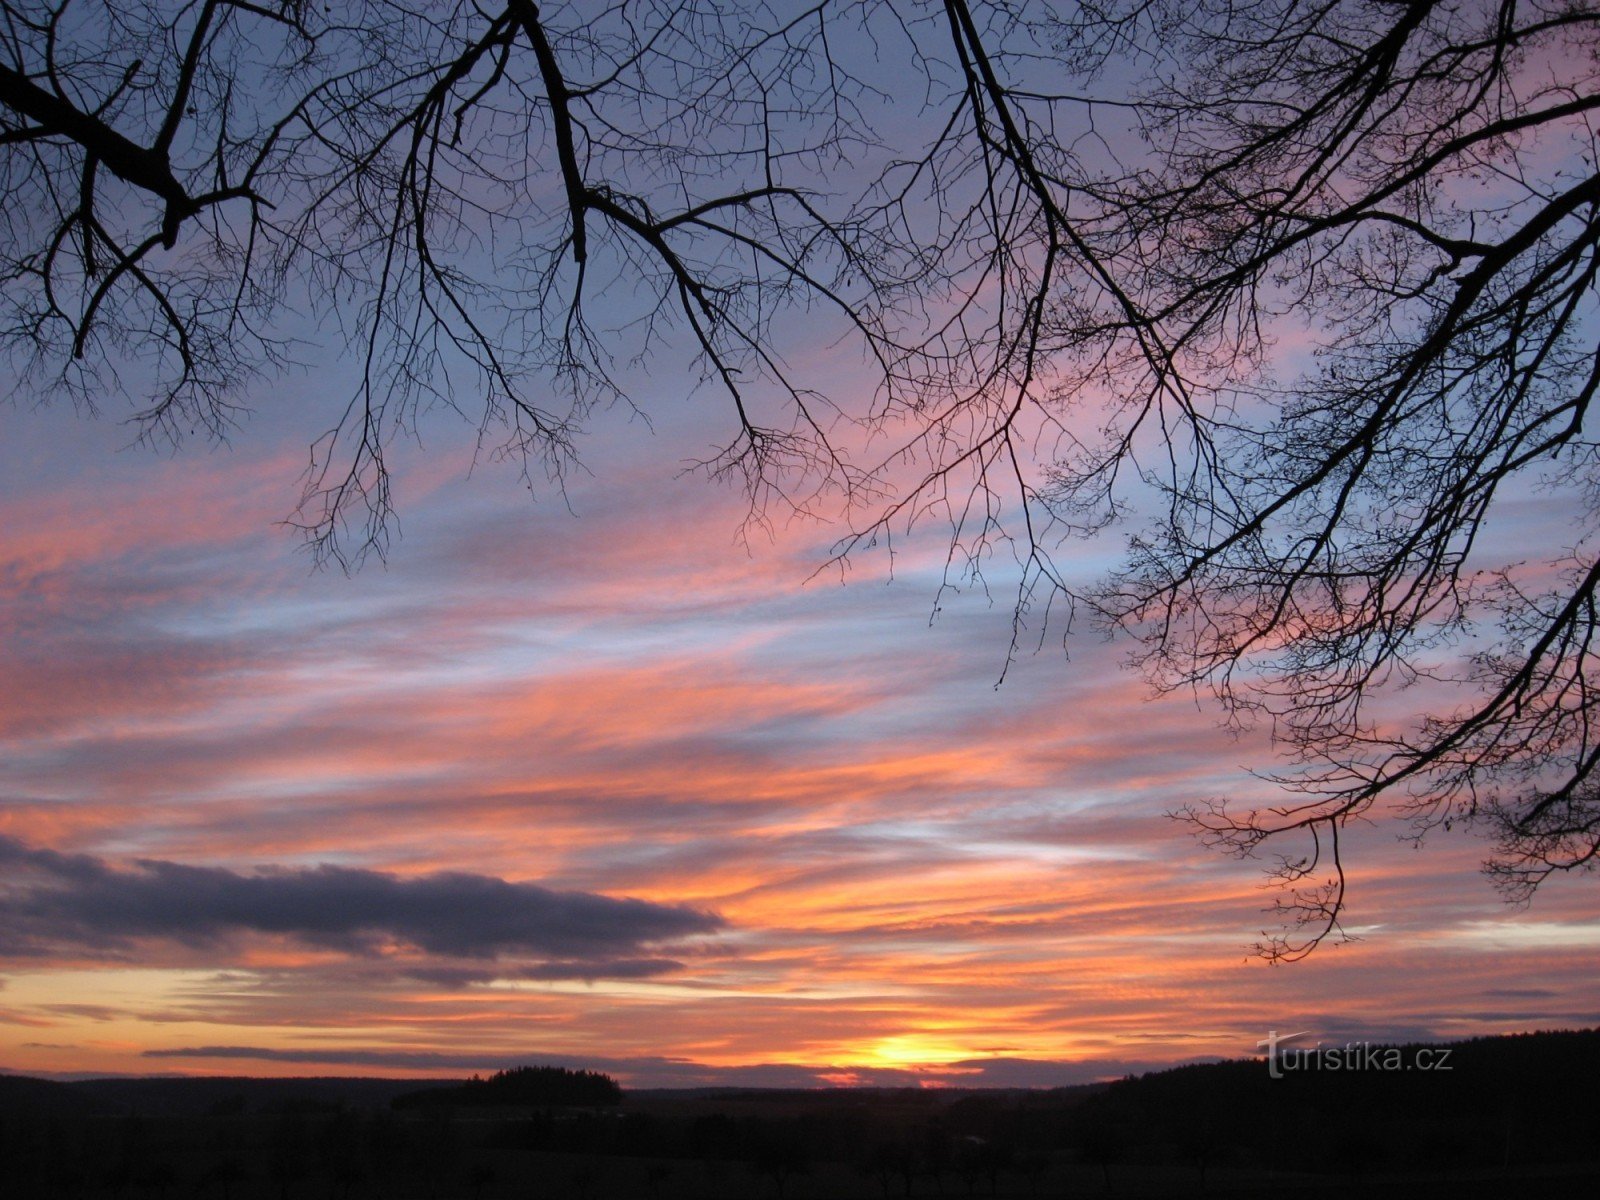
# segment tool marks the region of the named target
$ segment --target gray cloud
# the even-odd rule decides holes
[[[923,1069],[810,1066],[777,1062],[719,1067],[673,1057],[582,1057],[547,1054],[534,1050],[519,1054],[389,1050],[347,1047],[303,1049],[224,1045],[146,1049],[142,1057],[154,1059],[260,1061],[368,1069],[485,1072],[534,1063],[605,1071],[633,1088],[741,1087],[774,1088],[820,1088],[848,1080],[858,1086],[913,1087],[932,1080],[963,1087],[1059,1087],[1093,1082],[1170,1067],[1172,1063],[1115,1059],[1055,1061],[1000,1057],[931,1064]]]
[[[681,969],[685,964],[676,960],[658,957],[635,958],[554,959],[530,965],[509,966],[477,964],[409,968],[402,972],[405,978],[442,987],[461,987],[498,980],[540,981],[650,978]]]
[[[643,950],[722,928],[720,916],[691,908],[544,887],[455,871],[407,878],[379,871],[324,865],[306,868],[262,867],[248,873],[144,858],[120,867],[98,857],[39,849],[0,835],[0,952],[16,955],[97,952],[113,955],[151,939],[209,948],[252,934],[285,937],[305,945],[368,959],[410,953],[456,960],[535,959],[513,972],[527,979],[655,975],[679,965],[670,959],[638,953]],[[457,973],[482,979],[490,973],[467,966]]]
[[[146,1049],[141,1053],[144,1058],[248,1060],[313,1064],[319,1063],[366,1067],[461,1070],[501,1069],[501,1058],[493,1055],[469,1055],[428,1051],[391,1051],[338,1048],[308,1050],[226,1045]],[[541,1055],[540,1061],[565,1066],[566,1060]]]

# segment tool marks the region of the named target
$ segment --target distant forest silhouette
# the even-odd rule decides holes
[[[398,1096],[390,1104],[396,1110],[421,1109],[541,1106],[613,1106],[622,1103],[623,1094],[619,1083],[603,1073],[550,1066],[525,1066],[497,1072],[486,1079],[475,1076],[460,1085],[423,1089]]]

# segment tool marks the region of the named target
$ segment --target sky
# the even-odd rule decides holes
[[[113,401],[98,415],[15,399],[0,410],[0,1070],[45,1075],[190,1073],[455,1075],[539,1062],[606,1070],[627,1086],[895,1084],[1064,1085],[1202,1058],[1250,1055],[1275,1030],[1320,1040],[1437,1039],[1600,1024],[1600,921],[1592,879],[1552,879],[1528,908],[1506,907],[1478,869],[1487,847],[1460,828],[1413,846],[1393,820],[1349,828],[1348,944],[1326,944],[1303,963],[1269,966],[1250,947],[1278,928],[1264,868],[1208,850],[1168,813],[1214,797],[1269,803],[1274,752],[1263,731],[1230,732],[1202,697],[1152,696],[1120,646],[1084,630],[1034,629],[1008,667],[1015,571],[999,548],[984,588],[941,589],[946,537],[935,521],[896,546],[828,565],[844,526],[836,512],[751,526],[742,496],[683,468],[730,440],[729,412],[664,340],[648,363],[618,366],[648,423],[621,406],[594,417],[564,492],[476,447],[473,426],[436,412],[390,454],[399,519],[388,555],[350,572],[317,568],[291,527],[312,440],[338,420],[356,369],[302,326],[310,367],[260,382],[238,398],[249,413],[224,442],[140,445]],[[803,380],[870,396],[832,326],[783,316],[783,346]],[[1571,537],[1562,499],[1509,502],[1516,546]],[[1115,560],[1116,539],[1059,552],[1066,575],[1088,582]]]
[[[473,458],[470,431],[443,421],[395,462],[400,531],[387,559],[348,573],[317,569],[286,526],[327,381],[311,372],[276,382],[227,445],[132,446],[127,426],[58,408],[7,408],[0,464],[0,1069],[29,1073],[463,1074],[536,1061],[606,1069],[627,1085],[1070,1084],[1197,1058],[1251,1054],[1270,1031],[1309,1030],[1319,1039],[1446,1038],[1600,1022],[1600,923],[1584,880],[1554,880],[1528,909],[1506,908],[1476,868],[1485,848],[1468,834],[1436,835],[1418,852],[1387,822],[1352,830],[1351,942],[1275,968],[1249,954],[1273,921],[1263,865],[1206,850],[1165,814],[1191,799],[1268,797],[1246,768],[1273,765],[1260,733],[1229,734],[1194,696],[1151,698],[1120,647],[1083,634],[1026,645],[1001,684],[1012,617],[1003,560],[991,572],[992,592],[939,593],[939,536],[820,574],[839,525],[787,520],[742,539],[742,498],[680,468],[712,435],[708,407],[664,380],[655,426],[602,415],[565,494],[525,487],[511,464]],[[1103,567],[1103,546],[1068,567]]]

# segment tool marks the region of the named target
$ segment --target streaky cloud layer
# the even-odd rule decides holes
[[[938,538],[897,545],[892,583],[865,561],[846,588],[812,575],[837,531],[802,522],[747,550],[735,544],[739,499],[672,473],[616,430],[596,440],[595,482],[573,481],[565,506],[530,506],[511,469],[439,458],[397,463],[407,525],[387,565],[347,576],[309,572],[274,522],[290,508],[299,447],[267,422],[236,450],[166,459],[116,451],[116,431],[48,413],[18,414],[0,468],[0,1065],[20,1071],[324,1070],[453,1073],[537,1060],[612,1069],[627,1082],[1072,1081],[1201,1056],[1248,1054],[1269,1028],[1317,1029],[1321,1036],[1454,1036],[1600,1021],[1600,936],[1584,881],[1557,881],[1528,913],[1503,908],[1476,871],[1482,848],[1467,836],[1433,838],[1422,856],[1370,830],[1350,830],[1354,941],[1286,971],[1246,961],[1270,903],[1258,867],[1209,854],[1163,814],[1199,797],[1270,800],[1270,787],[1243,769],[1272,761],[1265,730],[1222,731],[1190,696],[1156,698],[1098,641],[1023,651],[996,690],[1012,633],[1002,563],[991,566],[993,592],[941,593]],[[662,443],[703,446],[693,412]]]

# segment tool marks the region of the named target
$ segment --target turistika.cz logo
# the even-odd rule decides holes
[[[1309,1031],[1281,1034],[1273,1029],[1266,1038],[1256,1043],[1257,1050],[1264,1049],[1270,1077],[1277,1079],[1292,1073],[1308,1073],[1316,1071],[1444,1071],[1453,1069],[1449,1062],[1451,1047],[1414,1047],[1408,1051],[1402,1047],[1363,1042],[1348,1042],[1340,1046],[1325,1046],[1320,1042],[1308,1047],[1289,1046],[1285,1044],[1310,1035]]]

